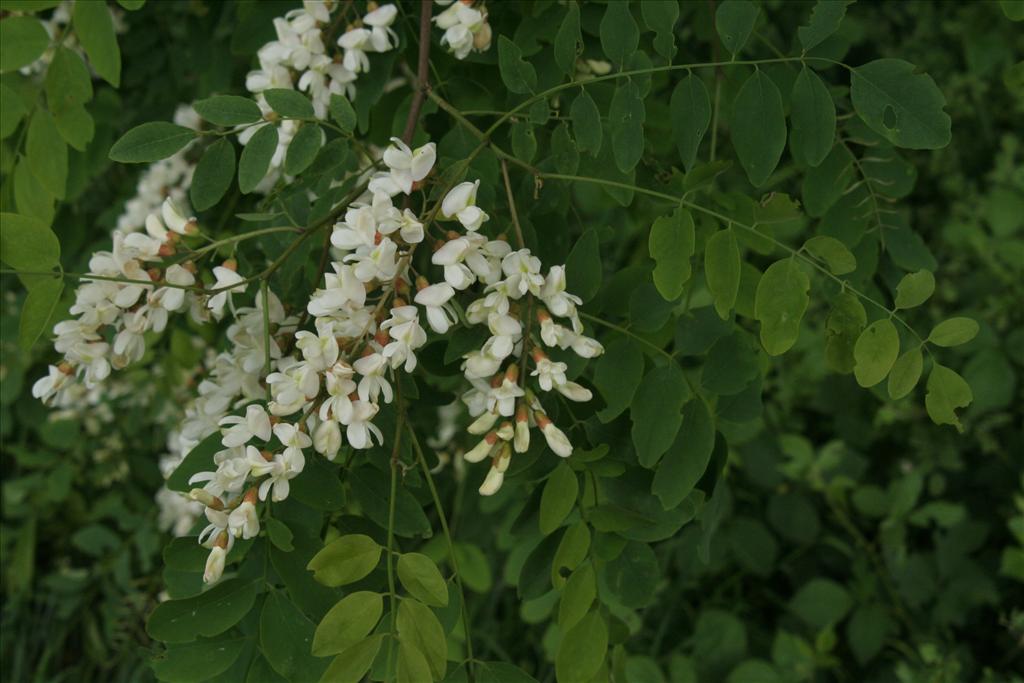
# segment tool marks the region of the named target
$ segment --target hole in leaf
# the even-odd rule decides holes
[[[896,111],[892,105],[886,105],[883,111],[882,124],[889,130],[896,128],[898,117]]]

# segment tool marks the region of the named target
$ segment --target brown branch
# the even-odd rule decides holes
[[[416,86],[402,138],[407,145],[411,145],[415,130],[429,85],[429,61],[432,5],[432,0],[421,0],[421,6],[418,59]]]

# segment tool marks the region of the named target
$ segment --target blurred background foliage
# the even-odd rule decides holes
[[[813,296],[801,340],[765,377],[762,397],[743,397],[720,409],[720,428],[731,448],[716,450],[718,481],[700,483],[721,507],[717,531],[695,523],[655,545],[616,539],[627,546],[601,577],[623,605],[622,622],[637,630],[626,667],[629,681],[826,681],[1021,681],[1024,667],[1024,389],[1024,64],[1024,32],[992,2],[859,2],[841,28],[849,64],[889,55],[908,60],[930,74],[945,94],[954,130],[952,145],[936,152],[905,152],[912,188],[901,202],[921,239],[913,256],[939,266],[938,290],[921,315],[970,315],[982,324],[975,340],[950,352],[975,394],[961,433],[931,424],[919,399],[891,403],[858,387],[851,376],[827,373],[819,342],[828,307]],[[159,362],[163,370],[141,382],[125,377],[129,392],[77,412],[48,412],[28,391],[53,354],[44,342],[25,352],[16,344],[20,292],[12,276],[4,276],[0,405],[3,599],[0,677],[8,681],[132,681],[153,679],[143,621],[160,596],[163,545],[152,497],[163,483],[156,463],[165,446],[156,418],[196,360],[196,351],[183,343]],[[53,226],[61,239],[64,270],[81,273],[91,252],[105,247],[124,202],[133,194],[138,167],[110,164],[106,150],[121,133],[140,122],[169,118],[178,103],[238,89],[256,49],[273,36],[271,21],[295,2],[153,2],[123,16],[121,88],[99,83],[88,107],[96,122],[96,136],[84,151],[71,150],[67,199],[59,204]],[[545,628],[523,628],[548,618],[550,594],[523,602],[514,590],[534,545],[512,532],[525,501],[497,508],[446,479],[441,496],[457,499],[456,534],[475,542],[465,579],[476,594],[469,615],[484,658],[507,659],[535,672],[544,672]],[[611,206],[596,198],[582,220],[624,226],[614,241],[602,244],[608,273],[646,257],[646,226],[654,216]],[[754,36],[764,46],[787,46],[807,10],[801,3],[766,1],[773,19]],[[693,2],[678,25],[679,61],[697,42],[701,60],[710,28],[706,4]],[[699,300],[674,329],[677,348],[707,342],[688,338],[690,318],[715,315]],[[902,273],[883,263],[879,279],[895,284]],[[9,178],[12,140],[6,139],[0,164]],[[374,116],[391,116],[395,108],[385,97]],[[495,31],[501,33],[501,3],[493,3]],[[0,198],[9,203],[12,190],[5,182]],[[591,188],[576,195],[585,207]],[[413,419],[430,425],[430,413]]]

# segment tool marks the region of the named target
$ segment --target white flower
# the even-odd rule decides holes
[[[289,415],[300,410],[308,400],[312,400],[319,392],[319,375],[306,361],[296,361],[290,358],[282,360],[280,371],[272,373],[265,378],[271,387],[272,400],[269,407],[272,414],[280,416]]]
[[[250,404],[246,409],[245,417],[235,415],[227,416],[220,420],[219,425],[232,425],[231,427],[221,430],[223,435],[222,444],[229,449],[246,444],[254,437],[267,442],[271,436],[271,424],[268,414],[261,404]]]
[[[393,23],[397,15],[397,7],[391,4],[381,6],[365,15],[363,19],[363,24],[371,27],[371,43],[375,51],[380,52],[388,51],[396,45],[398,40],[397,35],[390,27]]]
[[[339,351],[337,340],[329,329],[320,329],[318,335],[308,331],[295,332],[296,346],[302,353],[304,358],[314,370],[319,371],[325,370],[334,364],[338,359]]]
[[[222,290],[210,297],[206,306],[212,311],[215,317],[220,318],[230,295],[245,289],[244,279],[233,269],[223,266],[213,268],[213,273],[216,279],[212,289]]]
[[[280,422],[273,427],[273,433],[285,448],[284,454],[286,457],[293,456],[297,452],[300,456],[303,449],[312,445],[312,438],[298,427],[300,426],[284,422]]]
[[[384,376],[384,372],[388,366],[387,360],[379,353],[370,353],[357,360],[353,365],[354,370],[363,377],[358,384],[358,395],[362,402],[371,401],[376,402],[379,394],[383,393],[385,403],[391,403],[393,396],[392,388]]]
[[[474,446],[474,448],[464,454],[463,457],[467,462],[474,463],[480,462],[490,455],[494,447],[498,441],[498,435],[494,432],[490,432]]]
[[[552,266],[545,281],[543,288],[539,294],[550,312],[558,317],[574,317],[576,313],[576,306],[581,305],[583,301],[578,297],[566,292],[566,279],[564,266]]]
[[[415,369],[417,362],[414,350],[426,343],[426,334],[419,324],[418,311],[415,306],[407,305],[391,309],[391,317],[381,325],[381,330],[387,330],[392,341],[386,345],[382,352],[384,358],[390,359],[391,368],[396,368],[404,363],[405,372],[411,372]]]
[[[541,264],[539,259],[531,254],[530,249],[520,249],[505,256],[502,261],[502,269],[506,277],[506,282],[509,292],[514,296],[516,292],[521,296],[530,293],[539,296],[541,288],[545,283],[544,277],[539,274]]]
[[[73,375],[65,372],[56,366],[50,365],[48,369],[48,374],[35,382],[32,388],[32,395],[36,398],[41,400],[45,403],[49,403],[53,397],[59,394],[63,388],[69,385],[72,381]]]
[[[538,385],[545,391],[549,391],[555,386],[559,387],[567,382],[565,373],[567,366],[565,363],[553,361],[546,357],[542,357],[536,360],[535,367],[531,375],[538,377]]]
[[[332,420],[327,420],[322,422],[316,429],[313,436],[313,446],[316,451],[326,457],[330,460],[334,460],[342,445],[342,439],[339,424]]]
[[[345,423],[351,419],[352,407],[350,396],[357,388],[356,382],[352,381],[353,369],[344,362],[338,362],[325,373],[326,386],[329,396],[321,405],[319,413],[321,419],[326,421],[332,419]]]
[[[593,339],[582,335],[574,335],[571,340],[570,344],[574,352],[578,355],[585,358],[593,358],[599,356],[604,352],[604,348],[600,343]]]
[[[329,316],[348,306],[362,307],[365,303],[366,291],[364,284],[356,277],[353,267],[342,263],[335,262],[331,264],[336,274],[325,273],[325,284],[323,289],[318,289],[313,293],[307,306],[308,313],[316,317]]]
[[[259,518],[255,506],[252,502],[245,500],[229,514],[228,523],[232,534],[236,536],[240,536],[244,539],[250,539],[255,537],[259,534],[260,526]]]
[[[389,167],[392,178],[405,194],[410,194],[414,183],[422,180],[428,175],[436,160],[436,147],[433,141],[413,151],[400,139],[396,137],[391,137],[392,145],[385,149],[383,156],[384,163]]]
[[[383,435],[379,429],[369,421],[378,413],[378,405],[362,400],[353,402],[353,414],[351,420],[347,426],[346,435],[349,444],[356,449],[370,448],[374,443],[370,435],[375,436],[379,444],[383,444]]]
[[[483,434],[489,431],[499,417],[497,413],[485,411],[466,429],[469,433],[474,435]]]
[[[451,326],[455,324],[457,320],[456,316],[450,312],[450,306],[446,306],[447,302],[455,295],[455,289],[446,283],[438,283],[423,288],[418,291],[414,299],[415,303],[419,304],[425,308],[428,323],[433,330],[439,334],[445,334]]]
[[[353,272],[358,280],[364,283],[368,283],[374,280],[386,281],[394,279],[397,274],[397,246],[390,238],[382,237],[377,245],[367,254],[357,253],[346,256],[344,261],[356,263]]]
[[[475,205],[477,192],[480,181],[471,182],[462,182],[449,191],[442,202],[441,211],[442,217],[446,219],[457,218],[462,225],[469,231],[476,231],[490,217]]]
[[[524,395],[524,390],[514,380],[509,378],[507,372],[500,386],[492,389],[488,401],[488,409],[497,411],[500,415],[508,417],[513,416],[515,409],[515,403],[516,399]]]

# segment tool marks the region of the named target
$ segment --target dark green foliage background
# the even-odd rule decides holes
[[[906,60],[931,76],[945,97],[953,141],[939,150],[879,149],[887,180],[875,188],[900,194],[892,216],[877,213],[860,225],[853,209],[828,216],[871,234],[892,235],[877,263],[849,276],[870,296],[890,303],[906,271],[934,270],[935,294],[904,317],[921,332],[952,315],[977,319],[981,332],[965,346],[935,350],[936,358],[965,376],[975,399],[960,415],[963,433],[927,418],[924,381],[907,398],[891,401],[884,382],[872,390],[828,369],[824,340],[838,286],[811,274],[808,307],[792,350],[770,359],[759,344],[751,291],[739,291],[741,314],[723,323],[704,287],[703,257],[692,258],[690,275],[660,271],[648,239],[676,210],[672,202],[590,184],[546,180],[539,190],[530,174],[511,167],[527,243],[547,263],[568,262],[570,286],[588,300],[585,311],[615,325],[592,328],[609,350],[604,360],[571,368],[597,389],[593,403],[561,414],[555,422],[576,424],[572,477],[546,452],[530,451],[496,499],[478,498],[479,471],[456,483],[449,467],[436,477],[459,550],[476,659],[511,663],[539,681],[555,681],[559,590],[552,590],[551,564],[564,530],[561,517],[543,501],[544,480],[577,490],[593,531],[590,548],[610,637],[608,668],[629,683],[709,681],[1024,681],[1024,284],[1024,33],[995,2],[861,2],[850,6],[840,31],[816,50],[853,66],[886,57]],[[83,421],[55,420],[28,392],[54,354],[42,341],[26,352],[17,345],[17,314],[24,296],[15,276],[4,275],[0,405],[3,601],[0,678],[12,681],[150,681],[166,647],[147,636],[144,622],[167,583],[152,497],[162,481],[155,465],[165,440],[130,396],[114,400],[116,440],[97,463],[96,450],[111,437]],[[297,3],[193,2],[152,2],[125,16],[120,87],[94,81],[96,135],[85,151],[70,150],[68,192],[53,221],[66,272],[83,272],[90,252],[105,248],[123,201],[132,195],[138,167],[108,161],[111,143],[139,123],[169,119],[175,105],[222,93],[238,94],[256,48],[272,37],[271,20]],[[575,125],[586,102],[569,89],[558,95],[559,116],[538,126],[525,114],[495,136],[497,145],[547,172],[595,176],[679,196],[691,164],[708,162],[711,131],[691,158],[672,132],[673,90],[685,74],[673,71],[635,79],[647,93],[639,142],[614,127],[638,112],[612,80],[586,89],[603,121],[603,143],[588,139]],[[491,3],[494,47],[459,64],[434,45],[435,89],[461,110],[505,112],[561,76],[552,44],[568,10],[559,2]],[[816,232],[817,221],[787,219],[814,176],[788,143],[778,169],[755,190],[748,165],[737,160],[729,112],[751,68],[728,66],[696,74],[722,85],[717,157],[733,162],[714,181],[717,192],[738,192],[737,206],[783,211],[773,236],[795,248]],[[372,492],[387,493],[386,452],[378,448],[343,475],[347,507],[331,517],[326,536],[362,532],[383,543],[386,518]],[[639,52],[623,59],[659,64],[669,36],[647,29],[658,8],[586,2],[579,12],[586,57],[615,59],[615,44],[601,51],[604,13],[631,11],[639,30]],[[446,566],[436,513],[408,445],[400,550],[423,552]],[[813,3],[767,1],[742,54],[751,60],[800,53],[797,27],[806,24]],[[711,20],[715,2],[684,2],[675,28],[673,64],[729,58]],[[437,341],[422,352],[431,382],[420,382],[408,416],[417,434],[433,432],[436,402],[451,400],[457,370]],[[278,586],[258,599],[265,615],[316,624],[340,593],[309,582],[304,594]],[[475,149],[478,139],[428,100],[417,140],[438,140],[442,172]],[[358,113],[371,141],[382,146],[403,128],[411,94],[401,87]],[[474,160],[469,175],[482,178],[479,204],[508,224],[497,158],[489,149]],[[305,539],[309,508],[291,501],[281,511],[306,559],[322,546],[320,511]],[[178,383],[197,359],[170,343],[150,351],[165,370],[159,382]],[[667,449],[669,456],[708,458],[706,467],[670,472],[664,489],[650,468]],[[232,185],[225,200],[202,218],[266,209]],[[416,7],[410,2],[399,19],[402,58],[414,65]],[[3,211],[13,211],[14,139],[3,140]],[[744,261],[763,271],[784,254],[743,242]],[[847,73],[834,68],[820,75],[848,114]],[[760,72],[782,84],[794,82],[800,67],[774,63]],[[697,245],[723,226],[694,213]],[[693,387],[714,397],[714,436],[699,398],[688,400]],[[524,681],[517,673],[483,667],[477,680]],[[248,680],[278,680],[258,655]],[[275,557],[281,553],[260,538],[249,557]],[[237,629],[249,635],[259,630],[259,607]],[[682,431],[669,430],[659,414],[668,404]],[[327,660],[311,660],[291,678],[299,681]],[[633,164],[635,181],[616,170]],[[449,662],[453,683],[464,670]],[[483,129],[492,119],[470,116]]]

